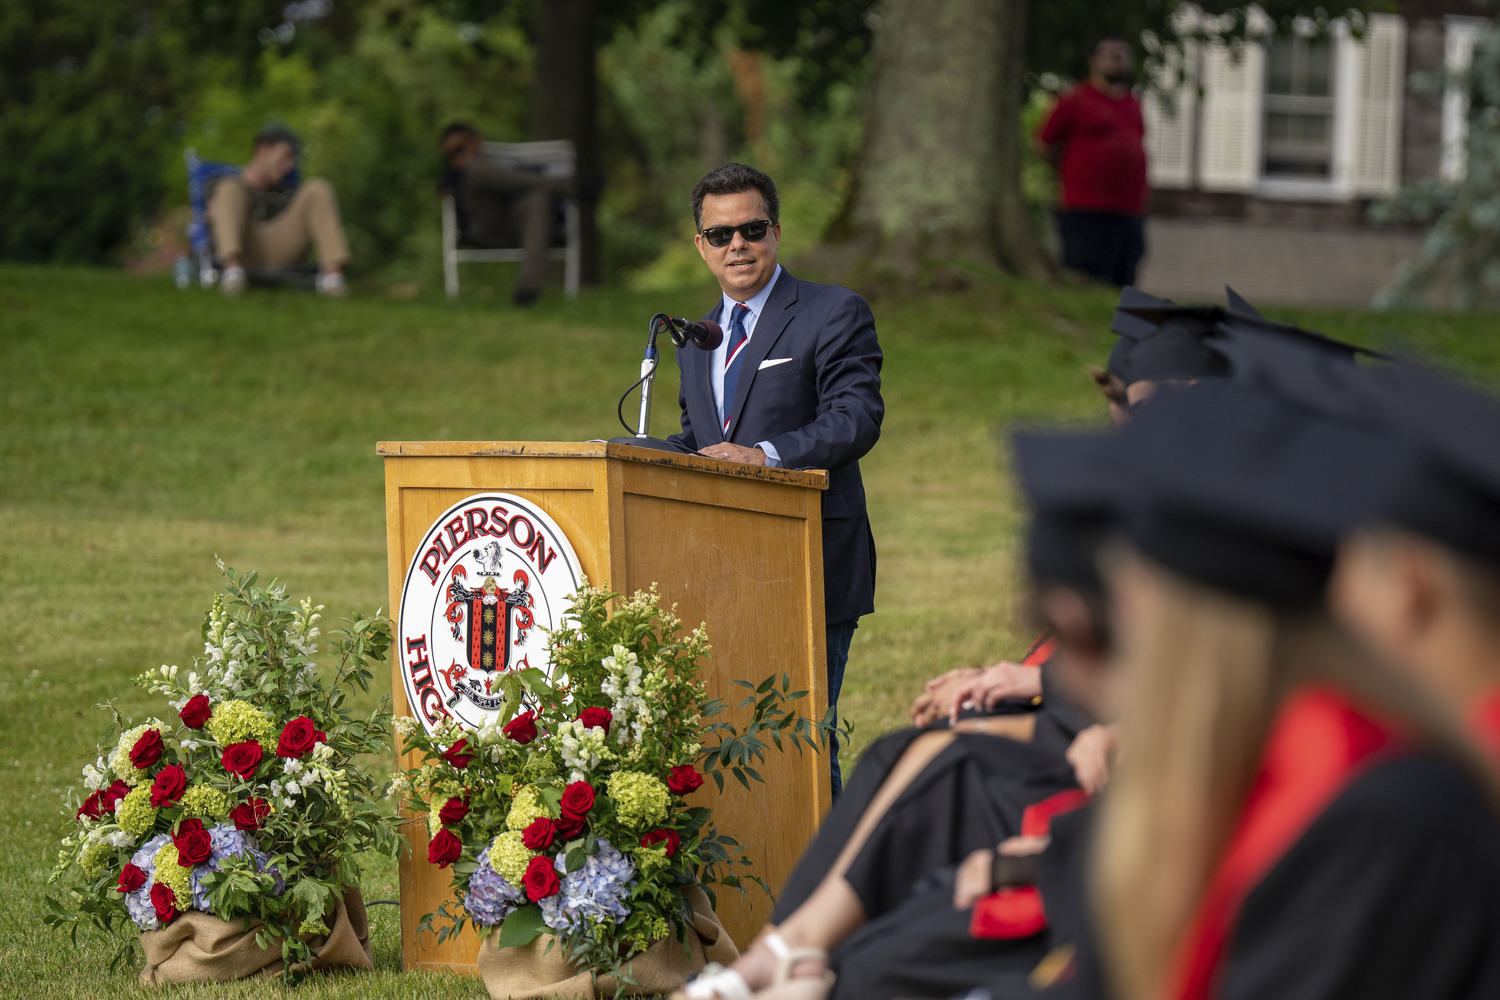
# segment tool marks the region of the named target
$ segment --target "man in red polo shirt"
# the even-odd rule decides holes
[[[1143,118],[1140,104],[1132,90],[1134,76],[1131,44],[1115,37],[1098,40],[1089,58],[1089,78],[1062,95],[1034,138],[1039,153],[1060,174],[1061,198],[1056,214],[1065,265],[1098,279],[1121,287],[1134,284],[1137,267],[1145,251],[1144,216],[1148,194]]]

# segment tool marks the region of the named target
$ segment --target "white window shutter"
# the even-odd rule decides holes
[[[1188,43],[1180,49],[1169,50],[1162,66],[1153,73],[1153,86],[1144,96],[1142,101],[1149,180],[1153,188],[1191,188],[1193,181],[1192,146],[1194,118],[1197,100],[1197,87],[1191,71],[1179,82],[1181,66],[1192,67],[1196,57],[1194,44]]]
[[[1350,181],[1355,195],[1380,196],[1394,194],[1400,183],[1401,126],[1405,86],[1406,25],[1402,18],[1396,15],[1376,14],[1371,16],[1362,43],[1357,46],[1359,65]]]
[[[1236,52],[1222,42],[1212,42],[1203,52],[1201,133],[1199,139],[1198,183],[1204,190],[1249,192],[1255,190],[1261,171],[1261,141],[1265,51],[1259,43],[1244,42]]]

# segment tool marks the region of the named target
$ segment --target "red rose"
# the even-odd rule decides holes
[[[440,809],[438,814],[440,822],[446,826],[456,824],[464,819],[471,809],[465,797],[450,797]]]
[[[664,844],[667,856],[674,857],[680,845],[680,836],[675,830],[667,829],[656,829],[642,836],[640,840],[641,847],[651,847]]]
[[[556,824],[556,833],[565,841],[574,839],[581,835],[586,825],[585,817],[564,813]]]
[[[199,731],[204,726],[211,716],[210,699],[204,694],[192,696],[179,712],[179,717],[188,728]]]
[[[325,732],[318,730],[312,720],[304,715],[296,718],[287,723],[278,741],[277,754],[282,757],[300,759],[319,742],[326,742],[327,736]]]
[[[150,795],[150,803],[153,808],[161,808],[174,805],[181,799],[187,787],[187,779],[184,769],[177,765],[168,765],[158,773],[153,783]]]
[[[100,801],[103,809],[111,812],[115,811],[117,804],[129,794],[130,786],[122,780],[117,779],[107,788],[102,791]]]
[[[250,797],[230,811],[229,817],[240,831],[249,832],[260,829],[270,813],[270,805],[265,799]]]
[[[156,763],[161,756],[164,748],[160,732],[155,729],[147,729],[138,739],[129,754],[130,761],[138,769],[147,769]]]
[[[532,858],[523,877],[523,885],[530,901],[534,902],[555,894],[560,890],[560,881],[554,868],[554,859],[549,856],[543,855]]]
[[[504,726],[502,732],[516,743],[523,745],[528,744],[536,738],[538,732],[535,722],[535,711],[528,711],[516,716]]]
[[[457,860],[461,856],[463,848],[462,842],[452,833],[446,829],[441,829],[435,837],[429,842],[428,861],[441,867],[447,867]]]
[[[151,902],[157,917],[164,924],[170,923],[176,916],[178,912],[177,905],[174,893],[167,885],[158,881],[153,884],[150,894]]]
[[[704,779],[691,764],[690,764],[673,767],[666,782],[670,791],[680,796],[684,796],[696,790],[702,786]]]
[[[612,720],[612,713],[607,708],[586,708],[580,714],[578,718],[587,728],[602,728],[607,736]]]
[[[172,837],[174,845],[178,849],[179,863],[183,868],[206,862],[210,856],[212,847],[210,835],[199,819],[194,818],[181,821]]]
[[[551,819],[547,817],[539,817],[526,827],[523,833],[523,845],[531,850],[540,851],[550,847],[556,838],[557,832],[557,824]]]
[[[126,893],[137,891],[145,884],[147,877],[145,871],[132,863],[127,862],[118,877],[117,884],[117,892]]]
[[[253,739],[227,746],[222,755],[222,765],[226,771],[247,780],[252,777],[263,757],[263,752],[259,743]]]
[[[442,753],[442,757],[454,768],[460,770],[466,769],[474,758],[474,754],[467,752],[467,736],[457,741]]]
[[[75,818],[84,818],[95,820],[101,818],[105,810],[103,803],[104,791],[95,791],[86,798],[76,813]]]
[[[591,786],[585,781],[578,781],[570,784],[565,788],[561,798],[560,808],[564,816],[584,817],[594,805],[595,793]]]

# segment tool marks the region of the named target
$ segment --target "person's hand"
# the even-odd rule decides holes
[[[952,700],[952,694],[955,687],[980,674],[983,668],[977,667],[963,667],[951,670],[927,681],[923,692],[913,702],[911,712],[912,725],[921,728],[930,725],[946,715]]]
[[[976,901],[993,891],[992,877],[994,862],[994,850],[983,849],[974,852],[961,864],[955,875],[953,905],[955,910],[969,909]]]
[[[960,712],[970,705],[985,710],[991,709],[1002,700],[1014,698],[1028,699],[1041,696],[1040,668],[1003,661],[987,668],[964,683],[956,686],[950,697],[948,708],[950,722],[956,722]]]
[[[1050,836],[1020,836],[1009,838],[1001,843],[996,850],[979,850],[968,856],[955,873],[953,905],[956,910],[968,909],[981,898],[995,891],[994,878],[995,854],[1011,857],[1025,857],[1042,853],[1050,843]]]
[[[747,464],[763,466],[766,464],[766,454],[758,448],[747,448],[743,446],[727,442],[723,442],[718,444],[706,446],[698,450],[699,454],[712,458]]]
[[[1074,770],[1075,778],[1082,789],[1090,794],[1097,794],[1107,784],[1114,745],[1114,735],[1108,726],[1094,725],[1080,732],[1066,751],[1065,757]]]

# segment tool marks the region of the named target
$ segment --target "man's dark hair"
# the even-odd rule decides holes
[[[693,188],[691,195],[691,204],[697,229],[702,230],[702,206],[704,198],[709,195],[720,196],[755,190],[762,194],[769,220],[772,224],[779,224],[779,201],[774,183],[769,176],[749,166],[739,163],[728,163],[714,170],[702,177]]]
[[[300,137],[284,124],[276,123],[266,124],[256,135],[253,144],[252,149],[258,148],[263,145],[288,144],[292,147],[293,153],[300,156],[302,145]]]
[[[472,135],[478,135],[478,131],[472,124],[465,122],[452,122],[443,129],[440,138],[440,142],[445,142],[451,136],[455,134]]]
[[[1087,51],[1091,59],[1103,44],[1112,42],[1122,44],[1133,51],[1133,46],[1130,40],[1119,34],[1112,34],[1106,33],[1093,37]]]

